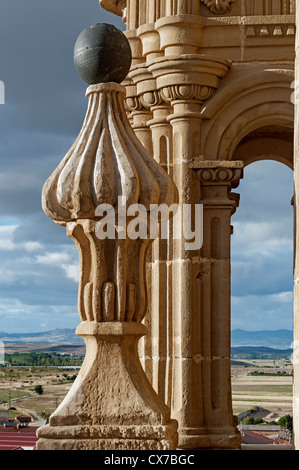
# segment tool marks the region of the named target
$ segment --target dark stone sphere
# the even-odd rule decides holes
[[[79,75],[89,85],[101,83],[114,82],[121,83],[126,77],[131,66],[132,56],[130,45],[126,37],[122,32],[112,25],[106,24],[96,24],[89,27],[82,31],[75,44],[74,51],[74,63]]]

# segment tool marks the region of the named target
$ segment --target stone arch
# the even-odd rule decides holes
[[[259,127],[245,136],[239,143],[236,148],[233,155],[233,160],[244,160],[244,167],[256,161],[265,160],[273,160],[284,164],[293,170],[293,128],[290,127],[287,121],[284,125],[272,125]]]
[[[292,100],[293,70],[282,68],[272,70],[257,64],[252,73],[248,74],[247,69],[237,66],[231,70],[230,75],[224,79],[222,85],[212,98],[202,108],[201,113],[203,120],[202,128],[201,153],[203,161],[195,163],[202,168],[207,167],[212,176],[207,179],[203,170],[199,175],[201,191],[201,201],[204,207],[204,255],[212,261],[209,270],[209,282],[202,281],[201,293],[206,290],[212,294],[207,303],[201,308],[210,319],[211,336],[210,347],[212,351],[218,351],[217,356],[230,357],[231,291],[231,218],[238,204],[238,195],[231,191],[237,187],[240,177],[240,169],[255,161],[265,159],[277,160],[291,168],[293,167],[293,132],[294,114]],[[213,388],[218,380],[224,395],[230,397],[228,422],[232,422],[231,370],[223,359],[220,373],[216,365],[211,365],[211,377],[215,377]],[[217,407],[211,414],[211,421],[218,419],[217,413],[225,413],[224,406],[211,394],[211,404],[216,403]],[[222,180],[217,177],[217,168],[230,169],[236,178]],[[221,246],[221,251],[207,250],[205,240],[214,240]],[[216,239],[219,226],[210,224],[216,217],[220,217],[222,234],[221,239]],[[219,323],[213,322],[214,318],[221,319]],[[246,169],[243,176],[246,178]]]
[[[252,136],[257,129],[276,129],[277,133],[276,138],[285,142],[289,140],[290,132],[293,128],[294,118],[294,112],[292,100],[292,85],[294,78],[293,70],[289,69],[258,69],[249,74],[235,72],[236,78],[230,77],[228,84],[224,84],[210,101],[202,108],[202,115],[205,120],[203,124],[202,135],[202,153],[207,160],[243,160],[245,165],[251,162],[245,150],[248,145],[248,136]],[[288,145],[288,151],[286,157],[276,156],[273,143],[273,132],[271,137],[269,133],[263,137],[262,145],[265,150],[268,144],[272,149],[274,158],[283,158],[285,163],[292,167],[291,145]]]
[[[294,224],[293,189],[293,169],[279,158],[258,158],[248,164],[244,172],[244,182],[241,182],[240,197],[240,205],[232,219],[233,235],[231,242],[231,299],[237,300],[237,308],[232,302],[231,317],[232,324],[238,317],[238,312],[242,311],[249,320],[248,311],[255,311],[255,330],[270,329],[261,324],[264,320],[271,323],[271,330],[274,326],[272,320],[276,321],[275,310],[280,308],[279,294],[291,293],[295,250]],[[293,314],[289,303],[284,303],[283,315],[284,329],[292,329],[290,322]],[[269,305],[265,299],[272,297],[273,309],[270,314]],[[257,312],[263,313],[263,319],[258,317]],[[272,242],[272,238],[277,241],[277,247]],[[247,211],[250,217],[244,217]]]

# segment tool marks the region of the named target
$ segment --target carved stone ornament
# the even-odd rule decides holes
[[[202,1],[210,10],[212,12],[216,14],[223,14],[228,13],[232,9],[234,5],[236,0],[202,0]]]
[[[81,322],[76,331],[86,341],[86,354],[84,362],[75,382],[62,403],[51,416],[48,425],[38,429],[37,450],[166,450],[175,449],[177,444],[177,422],[170,419],[170,410],[160,399],[148,381],[139,359],[137,346],[139,339],[147,333],[147,328],[141,322],[146,312],[147,296],[145,268],[147,254],[152,238],[146,229],[144,236],[133,237],[128,233],[137,234],[135,228],[149,227],[151,206],[157,204],[171,204],[176,201],[176,188],[167,174],[147,152],[135,135],[128,121],[124,105],[125,88],[118,83],[110,82],[91,85],[87,89],[88,108],[81,131],[70,150],[44,185],[42,196],[44,212],[57,223],[66,226],[68,234],[77,245],[80,257],[80,277],[78,303]],[[143,209],[142,217],[135,221],[135,214]]]

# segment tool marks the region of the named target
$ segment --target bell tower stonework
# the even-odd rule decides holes
[[[295,0],[100,0],[101,7],[121,17],[125,25],[124,36],[113,49],[115,61],[104,55],[100,60],[92,54],[100,54],[109,33],[97,24],[84,33],[75,49],[79,74],[87,78],[88,109],[81,131],[73,146],[43,188],[43,208],[47,215],[65,227],[79,249],[81,268],[78,302],[81,321],[76,332],[86,340],[87,354],[78,378],[64,401],[51,417],[49,425],[39,429],[37,449],[123,449],[127,450],[222,449],[241,449],[242,442],[232,404],[230,359],[231,303],[231,254],[232,216],[239,206],[239,195],[235,192],[250,163],[264,159],[275,159],[295,170],[295,212],[297,208],[298,165],[293,151],[294,97],[295,32]],[[117,237],[109,241],[99,238],[103,214],[98,212],[98,206],[112,207],[119,216],[123,205],[139,204],[145,208],[144,221],[149,222],[152,204],[176,205],[176,213],[167,220],[168,237],[156,236],[138,240],[124,239],[122,230],[128,231],[130,218],[122,226],[114,221],[110,227]],[[295,242],[294,338],[295,359],[298,346],[298,249]],[[298,365],[294,361],[294,411],[295,445],[299,445],[297,434],[299,392]],[[106,78],[93,69],[96,60],[103,67],[104,58],[110,68],[119,60],[120,70],[110,70]],[[126,50],[130,60],[122,60],[121,46]],[[187,212],[191,221],[187,229],[184,216]],[[298,148],[298,132],[295,126],[295,141]]]
[[[122,17],[126,27],[125,33],[132,48],[132,66],[124,84],[126,88],[126,109],[136,135],[151,155],[169,174],[177,187],[180,206],[201,204],[203,209],[203,242],[200,248],[189,250],[181,239],[154,240],[147,262],[149,305],[145,322],[150,333],[140,342],[139,353],[145,372],[156,391],[171,410],[172,417],[178,421],[179,449],[240,449],[241,439],[233,413],[230,377],[230,272],[231,216],[237,208],[239,199],[235,191],[248,163],[265,158],[273,158],[293,168],[292,142],[282,150],[273,147],[283,135],[292,133],[294,116],[291,96],[294,77],[295,23],[295,0],[276,1],[248,0],[99,0],[102,7]]]

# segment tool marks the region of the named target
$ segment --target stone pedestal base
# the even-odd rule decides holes
[[[37,450],[173,450],[172,445],[177,429],[176,421],[171,421],[168,426],[122,426],[118,427],[112,426],[76,426],[56,427],[44,426],[40,435],[43,437],[38,441]]]
[[[86,357],[77,378],[67,396],[50,418],[49,425],[40,428],[37,434],[40,439],[36,446],[36,450],[174,450],[177,446],[177,422],[170,419],[170,411],[154,391],[142,368],[138,356],[137,347],[138,339],[148,332],[143,324],[131,322],[115,323],[82,322],[77,329],[77,334],[83,337],[86,343]]]
[[[241,449],[242,438],[240,433],[233,426],[228,428],[211,428],[193,429],[189,428],[180,430],[179,437],[178,449],[199,450],[213,450],[215,449],[222,450],[220,449],[237,450]]]

